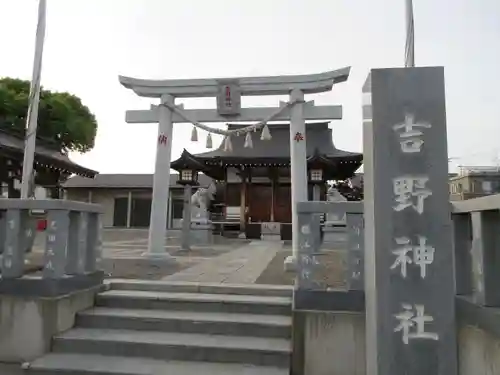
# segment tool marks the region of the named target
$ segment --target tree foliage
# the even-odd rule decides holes
[[[355,186],[348,180],[344,181],[336,181],[333,185],[339,192],[341,194],[349,201],[362,201],[364,198],[363,183],[359,186]]]
[[[53,92],[42,89],[40,95],[37,137],[51,143],[65,155],[68,151],[87,152],[93,148],[97,129],[97,125],[95,117],[87,107],[83,105],[80,99],[74,95],[64,92]],[[24,136],[25,132],[27,111],[29,102],[30,82],[18,79],[4,78],[0,80],[0,128],[17,133]]]

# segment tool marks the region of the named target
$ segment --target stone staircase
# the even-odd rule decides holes
[[[285,287],[202,285],[183,283],[170,283],[134,281],[111,282],[109,290],[97,295],[95,308],[79,313],[74,328],[54,338],[51,353],[25,366],[25,373],[31,375],[171,375],[197,374],[210,375],[227,375],[231,374],[252,375],[288,375],[291,353],[291,289]]]

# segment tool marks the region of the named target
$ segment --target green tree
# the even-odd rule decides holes
[[[79,98],[71,94],[63,92],[53,92],[41,89],[38,118],[37,138],[50,142],[65,154],[71,151],[84,153],[93,149],[97,128],[97,123],[95,117],[86,106],[84,106]],[[0,128],[24,135],[29,101],[30,82],[18,79],[4,78],[0,80]]]

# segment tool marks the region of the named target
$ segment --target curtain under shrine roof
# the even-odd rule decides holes
[[[232,145],[232,151],[224,151],[224,141],[216,150],[198,154],[192,154],[185,150],[179,158],[171,163],[171,167],[176,170],[191,168],[199,170],[211,177],[218,179],[223,179],[224,171],[227,167],[290,167],[290,132],[289,124],[269,124],[272,140],[260,140],[260,132],[252,133],[253,148],[244,148],[245,134],[231,137]],[[327,179],[343,179],[350,178],[361,165],[363,158],[363,154],[340,150],[335,147],[332,137],[332,130],[328,126],[328,122],[321,123],[307,123],[304,139],[306,143],[308,163],[309,167],[322,168]],[[236,130],[248,125],[240,125],[228,124],[228,130]]]

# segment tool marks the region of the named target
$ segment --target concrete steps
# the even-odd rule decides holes
[[[74,328],[53,338],[52,352],[30,364],[25,373],[32,375],[81,375],[99,374],[127,375],[196,374],[213,375],[240,374],[283,375],[288,374],[291,346],[291,289],[267,287],[204,285],[181,283],[119,281],[110,285],[110,289],[98,295],[96,299],[96,307],[78,314]]]
[[[123,308],[128,309],[149,309],[175,311],[192,311],[215,312],[238,313],[273,315],[289,315],[291,310],[291,298],[287,297],[278,297],[260,296],[190,293],[154,292],[144,291],[112,290],[97,295],[96,304],[99,307]]]
[[[290,332],[291,318],[286,316],[266,315],[260,315],[257,320],[255,315],[251,314],[211,313],[184,311],[174,311],[104,308],[100,307],[80,313],[77,317],[77,326],[82,328],[101,329],[130,329],[142,331],[189,333],[203,333],[213,335],[226,335],[262,337],[290,339]]]
[[[213,375],[288,375],[288,370],[274,367],[265,367],[242,364],[225,364],[201,362],[186,362],[155,360],[146,358],[138,360],[135,358],[104,356],[100,355],[65,354],[55,353],[46,356],[37,361],[36,375],[59,375],[63,374],[80,375],[190,375],[194,374]]]
[[[117,290],[161,292],[191,293],[214,294],[245,295],[284,297],[292,297],[293,292],[293,288],[289,286],[253,284],[231,284],[209,283],[183,282],[170,281],[168,282],[144,280],[114,279],[112,283],[112,289]]]

